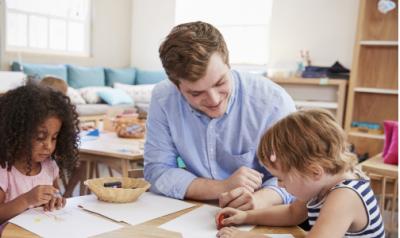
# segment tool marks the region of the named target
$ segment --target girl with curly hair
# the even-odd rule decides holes
[[[74,167],[77,160],[79,139],[78,116],[69,98],[60,92],[47,87],[36,85],[27,85],[9,91],[0,98],[0,224],[19,214],[25,210],[32,207],[43,206],[45,210],[59,209],[65,206],[66,200],[59,195],[57,180],[60,168],[70,172]]]

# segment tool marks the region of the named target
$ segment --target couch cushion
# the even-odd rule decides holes
[[[141,85],[129,85],[125,84],[115,83],[114,86],[115,89],[119,89],[124,91],[132,98],[135,103],[136,104],[140,103],[149,104],[151,99],[152,92],[153,88],[154,90],[155,84]]]
[[[86,102],[82,97],[79,92],[79,91],[71,87],[68,87],[67,94],[67,95],[70,99],[72,104],[78,105],[79,104],[86,104]]]
[[[111,90],[103,90],[98,92],[99,97],[108,104],[110,105],[129,104],[133,104],[133,99],[124,91],[120,89],[113,89]]]
[[[100,103],[101,101],[101,99],[97,93],[101,91],[112,90],[112,88],[104,86],[102,87],[86,87],[79,89],[79,92],[80,94],[86,102],[86,103],[91,104]]]
[[[91,86],[105,86],[105,78],[104,69],[100,67],[81,67],[70,65],[68,65],[68,83],[71,87],[76,88],[81,88]]]
[[[41,80],[44,76],[48,75],[52,75],[67,81],[67,67],[64,65],[55,65],[41,64],[37,64],[23,63],[21,64],[17,62],[13,62],[11,67],[12,71],[21,71],[21,69],[26,74],[36,80]]]
[[[144,84],[155,84],[167,78],[167,76],[165,72],[163,71],[150,71],[136,69],[136,77],[135,84],[139,85]]]
[[[110,107],[110,106],[106,104],[79,104],[81,105],[76,105],[76,110],[79,116],[88,116],[101,115],[105,115],[109,109]]]
[[[105,75],[106,85],[109,86],[113,86],[116,82],[120,83],[129,84],[134,84],[135,80],[135,78],[136,70],[133,68],[119,69],[115,69],[105,68]]]

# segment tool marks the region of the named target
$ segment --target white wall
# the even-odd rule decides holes
[[[146,69],[150,70],[162,68],[158,55],[158,50],[161,43],[174,25],[175,20],[175,0],[133,0],[132,5],[132,42],[131,65],[142,69]]]
[[[351,67],[353,48],[355,40],[356,26],[359,0],[275,0],[272,15],[271,38],[271,65],[285,63],[295,63],[299,58],[299,50],[304,49],[309,49],[313,65],[329,66],[338,60],[347,67]],[[158,57],[158,47],[162,40],[168,33],[174,25],[174,0],[133,0],[132,9],[132,48],[131,65],[147,69],[160,69],[161,65]]]
[[[276,64],[280,62],[292,62],[300,59],[299,50],[304,49],[309,50],[313,66],[316,65],[330,66],[337,60],[347,67],[351,67],[353,49],[355,40],[356,28],[358,13],[358,6],[359,0],[275,0],[272,13],[271,44],[271,64]]]
[[[131,47],[131,22],[131,8],[132,0],[92,0],[92,38],[91,57],[73,57],[54,55],[46,55],[21,53],[22,61],[32,63],[65,64],[75,64],[83,66],[95,66],[124,67],[129,66],[131,57],[130,51]],[[3,70],[8,70],[10,62],[18,59],[17,54],[12,52],[4,52],[4,22],[0,22],[0,36],[0,41],[1,45],[0,52],[0,65]],[[4,5],[0,3],[1,16],[0,21],[3,19],[4,11]],[[0,0],[3,4],[4,0]]]

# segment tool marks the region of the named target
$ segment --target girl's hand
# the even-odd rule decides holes
[[[47,203],[53,198],[54,194],[58,192],[58,190],[51,185],[38,185],[32,189],[28,192],[22,195],[25,197],[25,198],[29,207],[33,207],[40,206]]]
[[[60,196],[61,195],[55,195],[50,201],[44,205],[44,211],[53,211],[55,209],[59,210],[60,209],[64,207],[66,203],[66,199],[65,198]]]
[[[221,223],[222,226],[228,226],[236,224],[237,225],[245,223],[247,216],[247,212],[232,208],[227,207],[218,212],[215,217],[216,224],[219,224],[218,218],[222,215],[226,218],[222,220]]]
[[[219,238],[268,238],[267,236],[260,234],[253,233],[251,232],[241,231],[234,227],[227,227],[223,228],[218,232],[216,236]]]

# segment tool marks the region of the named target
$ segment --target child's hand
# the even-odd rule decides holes
[[[34,207],[42,205],[47,203],[53,198],[54,194],[58,192],[58,190],[51,185],[38,185],[23,195],[25,198],[27,202],[29,207]]]
[[[223,209],[216,214],[215,219],[217,225],[226,226],[237,224],[235,225],[244,224],[247,217],[247,212],[232,208],[228,208],[230,207]],[[224,215],[225,219],[224,219],[220,221],[219,222],[219,217]]]
[[[44,205],[44,211],[53,211],[54,209],[54,208],[58,210],[64,207],[66,203],[66,199],[65,198],[60,196],[61,195],[55,195],[50,201]]]
[[[255,234],[251,232],[249,232],[241,231],[234,227],[226,227],[224,228],[223,228],[219,231],[218,232],[216,236],[220,238],[257,238],[261,237],[263,238],[267,238],[266,236],[259,234]]]

